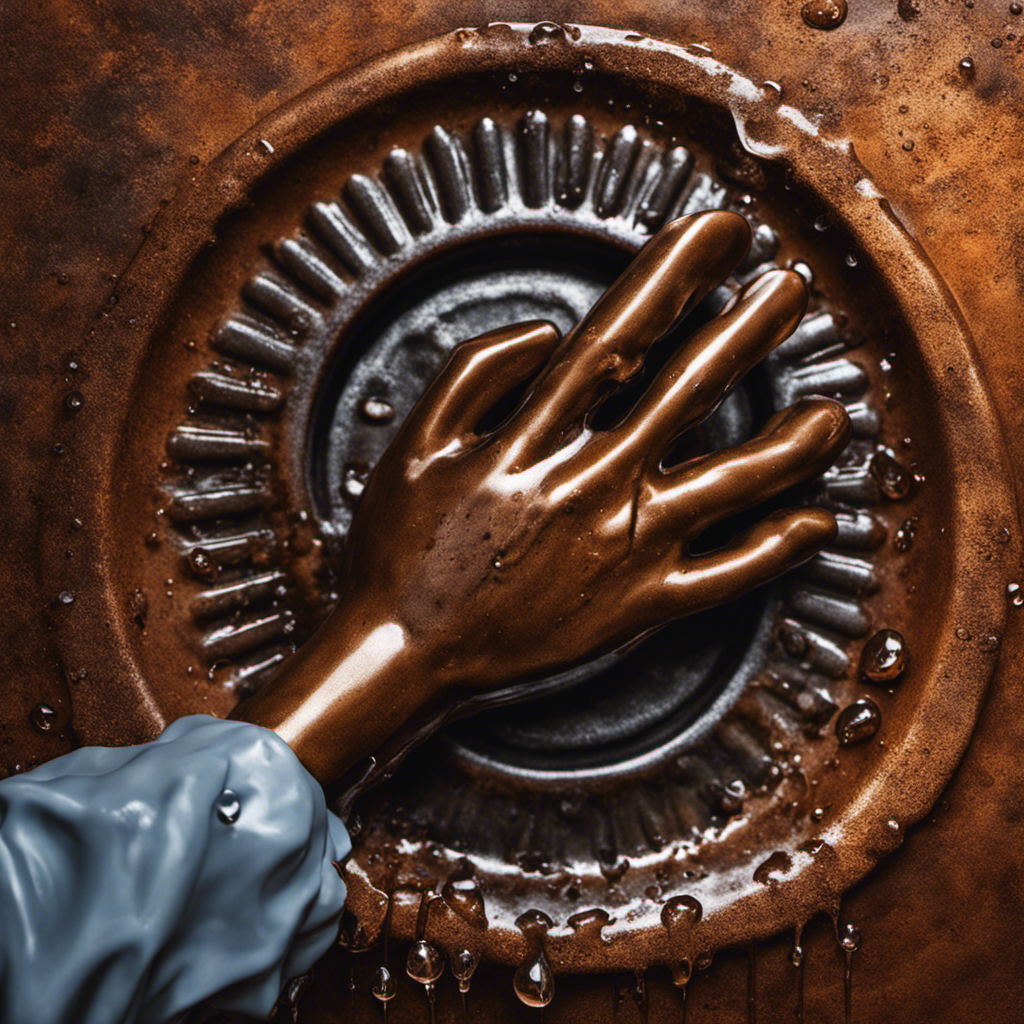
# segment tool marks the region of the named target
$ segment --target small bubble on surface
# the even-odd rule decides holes
[[[225,824],[233,824],[238,820],[241,810],[241,803],[237,794],[229,789],[225,789],[219,795],[215,804],[216,813],[220,821]]]
[[[393,407],[389,402],[382,398],[372,396],[366,398],[360,408],[360,413],[364,420],[373,424],[385,424],[390,422],[394,419],[395,411]]]
[[[912,474],[889,453],[880,449],[873,455],[870,466],[871,472],[883,494],[891,500],[899,500],[906,497],[910,492],[912,484]]]

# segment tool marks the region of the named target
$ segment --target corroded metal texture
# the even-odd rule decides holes
[[[827,33],[807,26],[797,4],[771,13],[729,5],[640,11],[573,8],[571,18],[622,26],[619,37],[551,24],[461,32],[322,87],[250,127],[320,77],[391,47],[494,16],[471,9],[220,12],[64,9],[72,28],[55,36],[57,74],[11,24],[8,95],[27,98],[5,121],[8,203],[4,478],[8,591],[3,748],[7,771],[56,754],[72,742],[140,739],[185,709],[224,711],[318,621],[331,596],[330,549],[395,414],[386,396],[345,389],[351,370],[303,368],[292,350],[331,352],[346,319],[405,286],[399,335],[452,312],[443,295],[466,279],[434,276],[418,294],[388,268],[435,265],[453,239],[431,248],[434,226],[464,224],[491,239],[510,197],[487,168],[516,172],[520,246],[496,272],[505,283],[513,263],[537,269],[537,233],[566,239],[544,286],[570,326],[640,235],[673,210],[657,190],[719,206],[741,201],[782,245],[767,260],[809,260],[821,306],[764,386],[843,394],[870,459],[846,463],[829,482],[857,543],[821,563],[785,600],[763,646],[750,645],[779,688],[721,719],[733,766],[751,761],[750,723],[790,701],[810,735],[786,750],[787,787],[802,779],[825,797],[790,794],[816,832],[846,830],[856,856],[803,911],[838,912],[837,897],[884,853],[891,855],[844,899],[836,938],[812,920],[795,969],[781,939],[707,965],[698,939],[690,997],[693,1019],[789,1019],[800,997],[808,1019],[843,1019],[843,964],[854,965],[853,1016],[882,1021],[896,999],[911,1019],[1012,1018],[1023,1003],[1015,967],[1017,810],[1013,779],[1014,582],[1020,563],[1012,477],[982,378],[988,376],[1013,450],[1020,272],[1013,216],[1015,13],[984,4],[935,10],[863,2]],[[525,963],[547,947],[557,972],[676,964],[678,983],[685,941],[648,955],[630,901],[649,902],[669,938],[700,915],[669,870],[635,893],[617,843],[657,849],[664,818],[635,791],[641,831],[594,851],[610,893],[545,926],[543,915],[523,919],[507,959]],[[448,740],[464,820],[484,801],[530,772],[544,774],[574,728],[596,736],[600,707],[569,723],[509,716]],[[437,937],[476,916],[471,873],[436,856],[467,840],[448,824],[412,857],[388,919],[396,935]],[[551,1019],[678,1015],[680,994],[655,970],[642,982],[558,975]],[[364,1018],[373,1011],[374,954],[338,953],[299,999],[303,1020]],[[787,880],[823,849],[789,852],[766,850],[751,879],[763,908],[727,935],[769,935],[807,919],[781,910]],[[713,829],[734,829],[747,818],[736,806],[785,796],[752,773],[707,777],[709,752],[687,766]],[[578,898],[589,882],[557,879],[541,830],[523,825],[522,910]],[[366,859],[353,861],[353,900],[371,931],[393,851],[367,820]],[[516,1018],[507,969],[482,965],[472,984],[492,1020]],[[851,664],[872,626],[896,626],[909,638],[909,667],[898,635],[867,645],[863,673],[895,691],[861,682]],[[997,656],[1001,660],[967,752],[931,823],[916,826],[961,756]],[[418,1020],[427,1012],[421,984],[402,978],[391,1017]],[[376,806],[378,822],[400,821],[404,802],[444,796],[397,787]],[[329,453],[313,502],[302,501],[309,437]],[[785,660],[835,679],[814,708]],[[599,957],[574,961],[572,933],[592,936],[601,951],[603,931],[619,935]],[[517,139],[515,162],[486,160],[491,131]],[[457,1013],[457,985],[447,975],[436,991],[442,1016]],[[496,317],[521,300],[481,280]],[[362,323],[369,370],[390,344]],[[545,977],[525,972],[519,994],[543,1003]],[[569,819],[585,804],[574,786],[551,810]],[[873,813],[856,821],[836,809],[854,793]],[[810,762],[843,744],[832,781]],[[416,874],[427,889],[448,877],[447,899],[420,901]],[[721,424],[724,439],[751,426],[741,409]],[[222,520],[253,514],[246,531],[217,533]],[[408,378],[425,383],[445,340]],[[741,132],[713,120],[718,95]],[[428,948],[412,971],[422,981],[434,970]],[[573,186],[585,159],[606,170]],[[674,51],[646,35],[712,48]],[[361,980],[352,994],[344,983],[350,954]],[[519,4],[504,16],[559,17]],[[381,180],[398,202],[398,220],[379,192]],[[695,180],[679,149],[698,156]],[[274,243],[265,272],[257,247]],[[224,362],[211,367],[207,334]],[[294,232],[311,215],[312,235]]]

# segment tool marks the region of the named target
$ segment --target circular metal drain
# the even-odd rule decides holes
[[[99,342],[108,356],[91,383],[124,401],[86,401],[79,473],[53,489],[87,523],[86,558],[69,568],[51,551],[50,570],[78,598],[56,635],[64,664],[89,670],[76,692],[75,726],[86,741],[138,740],[165,718],[201,709],[221,713],[264,679],[317,624],[335,599],[333,568],[361,483],[419,392],[456,341],[502,322],[540,315],[569,326],[651,232],[676,214],[728,204],[759,225],[741,280],[771,262],[801,265],[814,280],[812,310],[799,329],[690,445],[714,448],[748,435],[769,413],[806,393],[839,396],[849,407],[857,435],[838,465],[793,499],[826,503],[841,522],[838,542],[793,578],[734,605],[666,629],[635,650],[541,685],[531,703],[489,711],[434,738],[359,806],[363,824],[348,870],[351,908],[371,937],[389,920],[393,933],[412,938],[419,922],[442,947],[516,965],[535,949],[537,931],[520,927],[525,910],[547,914],[547,955],[560,969],[599,970],[679,962],[788,927],[835,903],[924,813],[960,758],[993,662],[1004,609],[993,568],[1016,552],[1001,441],[960,320],[940,282],[846,148],[826,141],[795,111],[702,53],[602,29],[500,26],[446,36],[322,85],[237,142],[162,217],[123,281]],[[861,640],[880,626],[900,628],[911,645],[911,669],[893,691],[860,681],[854,668]],[[833,724],[839,708],[872,724],[869,696],[883,723],[868,741],[841,748]],[[684,334],[726,300],[718,292],[680,329]],[[905,520],[914,546],[886,544]],[[421,893],[444,892],[422,920]],[[847,722],[845,738],[870,731]]]

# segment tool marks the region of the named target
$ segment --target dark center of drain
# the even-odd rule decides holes
[[[578,322],[626,265],[628,257],[613,247],[560,236],[515,236],[451,252],[393,286],[364,316],[345,343],[321,395],[312,448],[312,476],[326,521],[341,535],[350,524],[362,483],[456,343],[501,326],[536,318],[551,320],[565,333]],[[669,626],[626,655],[606,657],[522,690],[533,696],[513,706],[496,708],[448,731],[450,740],[475,756],[517,767],[570,772],[624,761],[658,748],[667,741],[693,740],[729,706],[746,684],[757,634],[766,632],[765,600],[755,596]],[[764,392],[755,381],[734,393],[700,431],[682,443],[680,455],[731,445],[744,440],[767,411]],[[610,426],[688,333],[716,312],[720,297],[707,300],[673,335],[654,348],[643,379],[608,401],[595,420]]]

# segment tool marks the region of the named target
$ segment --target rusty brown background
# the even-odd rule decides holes
[[[1024,17],[1006,0],[854,0],[844,25],[827,33],[803,25],[798,0],[670,0],[402,0],[158,2],[154,0],[8,0],[0,9],[0,276],[0,424],[0,572],[3,582],[0,772],[9,772],[26,749],[54,757],[73,742],[69,735],[32,737],[27,715],[41,697],[61,709],[67,693],[64,672],[45,643],[47,625],[60,611],[55,594],[39,592],[34,555],[41,531],[74,531],[73,522],[39,522],[35,467],[58,456],[67,357],[80,354],[87,374],[90,337],[118,275],[130,261],[160,204],[190,184],[193,172],[258,119],[321,78],[386,50],[453,29],[497,20],[596,23],[709,46],[717,56],[755,79],[778,81],[789,103],[822,116],[825,129],[852,138],[857,154],[949,284],[974,333],[1000,411],[1015,465],[1024,467],[1021,332],[1024,321],[1024,134],[1021,130]],[[1024,666],[1019,610],[1013,609],[996,676],[970,750],[934,815],[845,902],[844,916],[858,923],[865,939],[856,964],[855,1020],[1010,1023],[1024,1019],[1024,928],[1021,674]],[[691,993],[691,1021],[735,1021],[747,1017],[747,965],[738,957],[723,957]],[[832,1018],[843,1004],[841,958],[810,948],[807,1019]],[[792,1020],[788,978],[782,941],[777,954],[758,958],[758,1020]]]

